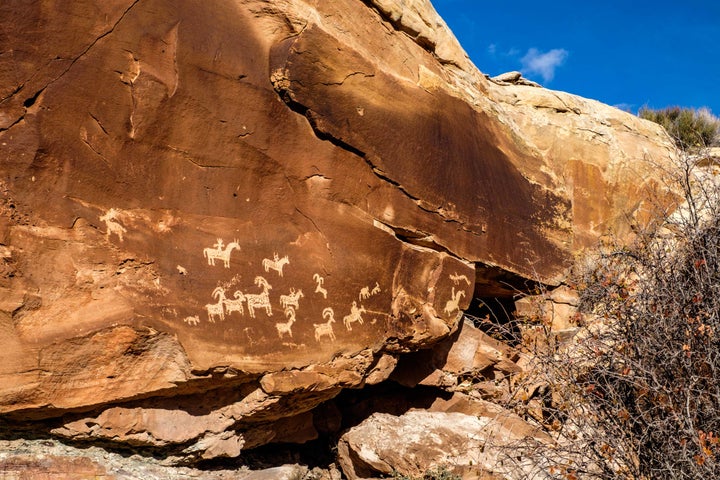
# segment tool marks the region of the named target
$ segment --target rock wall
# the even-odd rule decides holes
[[[626,232],[625,218],[642,212],[647,193],[659,184],[647,159],[664,162],[672,146],[660,128],[597,102],[531,86],[495,84],[475,69],[428,1],[346,0],[327,2],[237,0],[210,2],[146,0],[11,2],[0,5],[0,251],[2,258],[0,273],[0,411],[8,422],[31,420],[52,435],[79,440],[101,440],[165,450],[178,459],[236,457],[244,450],[272,442],[301,442],[318,436],[312,410],[344,389],[379,383],[390,376],[401,354],[429,347],[454,332],[472,297],[509,293],[500,278],[528,279],[558,285],[577,254],[607,231]]]

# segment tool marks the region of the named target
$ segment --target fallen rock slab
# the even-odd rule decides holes
[[[463,478],[492,474],[500,457],[501,448],[524,438],[531,429],[525,428],[514,428],[513,424],[525,423],[507,411],[488,416],[472,415],[456,412],[444,412],[413,410],[399,416],[377,413],[343,435],[338,445],[338,460],[345,475],[351,480],[375,478],[397,473],[420,479],[426,471],[436,468],[442,468],[463,475]],[[504,423],[499,421],[505,412],[508,420]]]

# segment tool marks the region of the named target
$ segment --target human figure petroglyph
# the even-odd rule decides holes
[[[233,249],[240,249],[237,239],[229,244],[223,249],[224,242],[219,237],[217,243],[212,246],[215,248],[205,248],[203,251],[203,255],[208,261],[208,265],[215,266],[215,260],[223,260],[225,268],[230,268],[230,256]]]
[[[461,298],[465,296],[465,292],[462,290],[455,292],[454,286],[452,289],[451,299],[447,301],[444,310],[445,314],[450,314],[455,311],[459,311],[459,302]]]
[[[296,309],[300,308],[299,307],[299,298],[303,298],[304,295],[301,289],[297,291],[292,287],[289,295],[280,295],[280,302],[283,308],[287,308],[288,306],[292,306]]]
[[[470,282],[466,275],[458,275],[456,271],[454,274],[450,274],[449,276],[452,281],[453,281],[455,285],[459,285],[459,283],[461,280],[465,282],[469,287],[470,283]]]
[[[282,340],[284,334],[288,334],[292,339],[292,325],[296,320],[295,314],[295,310],[292,306],[285,307],[285,315],[288,320],[284,323],[280,322],[276,324],[276,328],[279,336]]]
[[[351,308],[351,313],[343,318],[343,322],[348,331],[352,330],[351,324],[358,321],[362,325],[364,322],[361,316],[361,314],[366,312],[364,306],[357,307],[357,303],[353,300]]]
[[[249,344],[253,346],[256,342],[254,339],[254,329],[251,327],[247,327],[243,329],[244,334],[245,334]]]
[[[99,220],[105,222],[106,226],[106,239],[109,241],[111,234],[115,234],[119,238],[120,242],[124,242],[124,235],[127,231],[126,228],[116,221],[118,211],[111,207],[105,214],[99,217]]]
[[[255,318],[254,309],[265,308],[266,313],[268,316],[272,316],[272,310],[269,298],[269,291],[272,287],[263,276],[257,276],[254,281],[257,286],[262,288],[263,292],[259,294],[244,294],[247,304],[248,310],[250,314],[251,318]]]
[[[183,321],[184,322],[191,326],[195,326],[199,324],[200,322],[199,316],[195,315],[193,316],[189,316],[184,318]]]
[[[242,292],[236,290],[233,295],[234,299],[225,299],[223,303],[226,311],[227,315],[229,315],[233,312],[237,312],[244,316],[243,302],[246,300]]]
[[[265,272],[269,272],[270,269],[276,270],[281,278],[283,276],[283,267],[287,264],[289,264],[289,257],[286,255],[280,259],[277,253],[274,253],[274,260],[267,259],[263,259],[262,264]]]
[[[315,329],[315,338],[317,342],[321,341],[322,337],[327,336],[333,342],[336,338],[333,329],[332,325],[335,321],[334,316],[334,310],[330,307],[328,307],[323,310],[322,314],[323,318],[327,320],[325,323],[313,324]]]
[[[317,273],[313,274],[313,279],[317,284],[315,291],[315,293],[321,293],[326,300],[327,298],[327,290],[323,288],[324,282],[324,278]]]

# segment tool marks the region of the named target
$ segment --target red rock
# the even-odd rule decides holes
[[[643,156],[668,150],[659,131],[622,113],[601,108],[602,120],[583,101],[517,85],[492,86],[469,62],[428,3],[407,6],[397,1],[278,2],[178,3],[165,0],[92,2],[85,0],[62,6],[52,2],[6,2],[0,7],[2,28],[0,66],[0,285],[5,296],[0,307],[0,412],[15,420],[73,415],[57,434],[160,445],[188,440],[191,456],[237,455],[242,449],[278,438],[273,426],[261,432],[256,425],[298,418],[297,438],[311,437],[304,414],[341,390],[381,381],[389,375],[398,354],[432,346],[454,331],[473,294],[503,289],[490,272],[557,283],[579,249],[638,209],[652,175],[627,177],[628,165],[644,173]],[[578,125],[601,131],[604,142],[551,138],[538,127],[549,117],[577,110],[585,116],[557,118],[566,133]],[[202,417],[188,415],[194,402],[209,405]],[[192,439],[161,424],[176,421]],[[634,146],[615,164],[612,158],[632,141]],[[119,413],[137,418],[131,429]],[[476,265],[482,281],[475,285]]]

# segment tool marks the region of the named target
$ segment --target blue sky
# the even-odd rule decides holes
[[[720,115],[720,0],[647,1],[619,0],[596,1],[564,0],[549,2],[518,0],[509,2],[474,0],[430,0],[480,70],[493,76],[507,71],[520,70],[525,76],[549,88],[576,94],[635,112],[644,105],[654,108],[676,105],[697,108],[707,106],[716,115]]]

